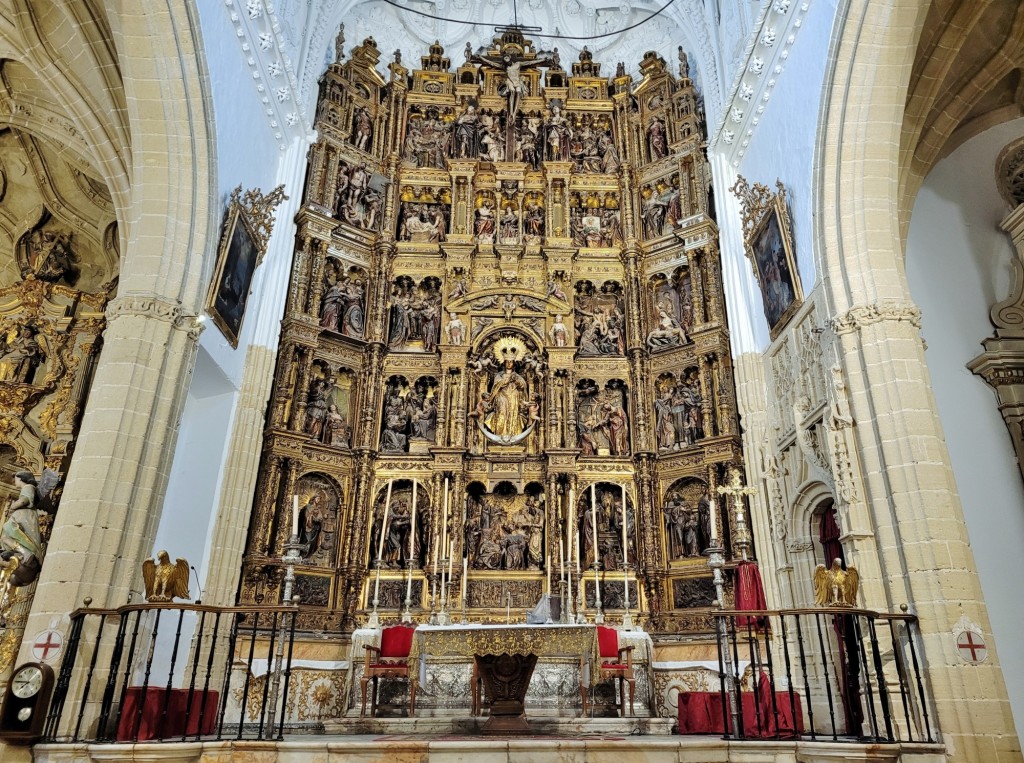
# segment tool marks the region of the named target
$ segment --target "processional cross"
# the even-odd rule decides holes
[[[750,540],[745,521],[745,515],[742,497],[757,494],[756,488],[743,485],[740,469],[734,466],[729,469],[729,477],[726,485],[718,486],[717,491],[720,495],[732,497],[737,520],[736,545],[740,548],[743,560],[747,559],[747,550]]]

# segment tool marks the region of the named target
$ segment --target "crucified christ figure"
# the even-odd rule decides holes
[[[539,57],[532,60],[527,60],[509,53],[504,53],[500,57],[484,55],[474,55],[470,61],[504,71],[506,80],[499,93],[507,98],[507,120],[511,125],[518,111],[521,98],[527,95],[526,81],[522,75],[524,69],[550,65],[551,61],[550,57]]]

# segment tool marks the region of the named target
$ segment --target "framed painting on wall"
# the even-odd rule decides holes
[[[750,187],[741,175],[732,190],[741,199],[746,252],[751,261],[759,288],[771,339],[775,339],[803,303],[803,296],[795,260],[785,189],[781,182],[777,182],[777,193],[772,193],[765,185],[755,184]]]
[[[239,336],[254,273],[260,259],[260,253],[254,228],[244,210],[238,203],[231,202],[225,228],[220,244],[216,268],[209,295],[207,309],[213,321],[233,347],[237,347]]]

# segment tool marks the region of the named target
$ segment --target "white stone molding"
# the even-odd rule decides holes
[[[763,5],[747,46],[743,65],[738,68],[731,90],[709,144],[712,150],[721,152],[733,169],[738,167],[765,110],[779,78],[784,72],[786,63],[811,4],[811,0],[793,3],[788,0],[778,0]]]
[[[1012,238],[1018,254],[1012,261],[1013,283],[1008,297],[992,305],[989,318],[995,327],[994,336],[981,340],[985,351],[967,364],[968,369],[983,379],[996,393],[999,410],[1008,429],[1015,451],[1019,467],[1024,475],[1024,204],[1021,204],[1003,220],[1001,226]]]
[[[883,302],[871,304],[855,306],[843,314],[834,317],[828,320],[827,325],[837,336],[861,331],[864,327],[883,322],[907,322],[917,329],[921,328],[921,312],[917,306],[908,302]]]
[[[1009,143],[1001,152],[996,161],[997,185],[1000,194],[1010,207],[1016,207],[1024,204],[1024,137]]]
[[[310,139],[312,121],[299,94],[299,85],[291,59],[287,54],[274,4],[268,0],[224,0],[224,7],[230,18],[243,58],[248,66],[254,87],[272,133],[281,151],[298,138]]]

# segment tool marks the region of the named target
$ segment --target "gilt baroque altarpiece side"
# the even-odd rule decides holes
[[[451,610],[465,609],[470,622],[505,622],[508,606],[521,613],[571,572],[572,595],[592,614],[595,603],[595,559],[604,610],[613,622],[625,611],[625,579],[633,615],[653,634],[707,632],[711,624],[687,611],[707,607],[714,597],[705,557],[715,516],[728,547],[735,523],[728,512],[710,512],[709,501],[729,465],[742,465],[727,324],[699,98],[682,55],[677,77],[655,53],[644,56],[637,81],[620,64],[612,77],[586,51],[565,70],[557,54],[542,54],[514,28],[456,65],[436,43],[411,71],[397,54],[381,76],[377,44],[368,38],[322,77],[289,290],[240,592],[242,603],[278,602],[294,497],[298,495],[301,554],[295,589],[303,606],[299,629],[344,634],[367,622],[380,559],[379,610],[384,621],[395,621],[410,593],[413,620],[426,621],[437,606],[441,568],[451,569]]]

